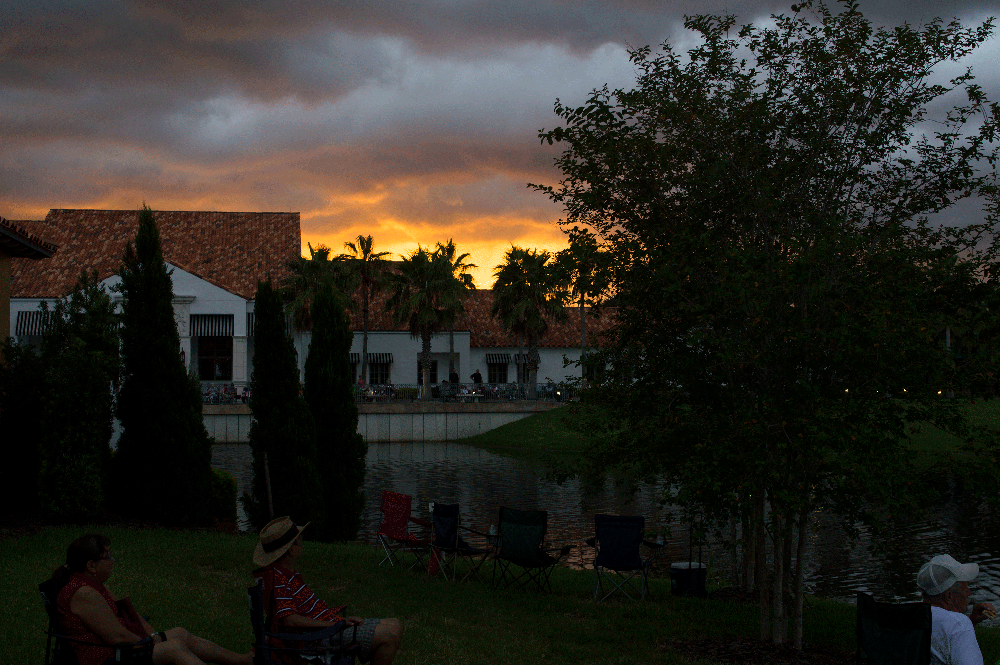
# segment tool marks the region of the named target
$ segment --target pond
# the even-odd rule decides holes
[[[585,497],[577,480],[560,485],[546,479],[521,462],[462,444],[443,443],[371,443],[367,458],[366,503],[360,540],[373,543],[380,516],[378,506],[381,490],[388,489],[414,496],[414,515],[429,518],[429,501],[461,504],[463,524],[486,532],[496,521],[500,505],[525,509],[546,509],[549,513],[549,538],[553,546],[576,545],[566,563],[575,567],[589,567],[594,553],[583,541],[592,535],[594,513],[644,514],[648,530],[665,534],[666,548],[656,574],[666,576],[670,561],[689,561],[689,534],[680,513],[657,505],[657,487],[643,484],[633,496],[618,489],[610,480],[594,494]],[[881,600],[917,600],[914,577],[921,564],[937,553],[950,553],[961,561],[978,562],[981,569],[972,602],[1000,599],[1000,513],[971,502],[955,487],[944,486],[941,500],[918,518],[896,520],[876,543],[865,529],[854,544],[830,516],[818,514],[808,545],[807,590],[825,597],[852,600],[857,590],[868,591]],[[241,493],[251,482],[249,445],[241,444],[215,445],[212,465],[234,472]],[[722,578],[732,573],[733,563],[720,543],[708,543],[701,555]],[[695,546],[692,559],[698,560],[698,550]]]

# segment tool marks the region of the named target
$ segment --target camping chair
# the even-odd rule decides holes
[[[547,529],[547,512],[539,510],[526,511],[501,507],[499,513],[498,539],[495,548],[493,575],[493,585],[505,588],[515,584],[522,587],[533,585],[540,591],[551,590],[550,578],[552,569],[558,561],[570,551],[571,545],[564,546],[555,558],[542,548]],[[498,568],[500,573],[498,581],[497,576]]]
[[[121,644],[111,645],[101,642],[93,642],[72,638],[59,632],[59,621],[57,605],[57,598],[62,586],[54,579],[50,579],[38,585],[38,587],[48,619],[45,665],[78,665],[78,660],[73,645],[98,646],[112,649],[114,653],[114,662],[129,665],[151,665],[153,645],[151,638],[147,637],[137,644]],[[121,599],[120,603],[129,599]]]
[[[253,633],[254,665],[295,665],[318,660],[325,665],[353,665],[359,649],[356,639],[357,626],[353,627],[350,640],[347,639],[347,624],[343,620],[320,630],[274,632],[277,627],[273,623],[274,606],[273,585],[273,572],[266,568],[254,572],[255,584],[248,588],[250,614]],[[310,643],[339,636],[339,643],[325,646]]]
[[[599,514],[595,516],[595,536],[585,541],[597,551],[594,563],[595,578],[594,595],[595,603],[606,599],[619,590],[631,600],[634,592],[644,600],[648,591],[648,575],[654,557],[664,545],[644,540],[644,516],[619,516]],[[643,560],[640,550],[643,545],[652,553]],[[610,584],[610,590],[604,595],[604,580]],[[639,589],[634,585],[640,581]]]
[[[411,516],[412,496],[384,490],[381,497],[380,510],[383,514],[382,521],[377,532],[377,543],[381,545],[384,555],[379,564],[402,565],[406,552],[411,550],[416,556],[416,561],[409,568],[419,566],[426,569],[427,565],[424,559],[429,552],[431,540],[419,538],[408,531],[409,521],[430,530],[431,524],[425,520]],[[378,549],[375,557],[379,556]]]
[[[432,571],[436,561],[439,570],[449,579],[449,566],[448,555],[451,555],[451,579],[457,579],[458,564],[461,559],[468,563],[469,570],[462,579],[467,579],[471,576],[481,580],[478,571],[492,550],[488,548],[480,548],[469,545],[460,535],[460,529],[487,539],[487,535],[462,526],[460,522],[459,504],[442,504],[435,502],[432,509],[433,543],[431,552],[432,562]]]
[[[925,603],[914,603],[896,604],[877,602],[867,593],[857,592],[857,645],[856,662],[860,663],[863,651],[869,665],[928,665],[931,661],[930,651],[932,622],[930,605]]]

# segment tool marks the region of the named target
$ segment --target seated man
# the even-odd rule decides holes
[[[997,614],[991,603],[978,603],[974,605],[970,616],[965,614],[972,592],[968,584],[978,576],[979,568],[976,563],[962,564],[949,555],[937,555],[921,568],[917,576],[917,582],[922,592],[924,602],[932,605],[932,627],[931,650],[932,662],[947,665],[983,665],[983,658],[974,631],[974,625],[986,619],[993,619]]]
[[[286,628],[317,629],[326,627],[343,620],[350,626],[357,626],[357,640],[360,647],[361,662],[370,662],[374,665],[390,665],[400,646],[403,628],[399,619],[364,619],[357,617],[344,618],[337,616],[337,610],[330,608],[325,601],[317,598],[296,570],[303,551],[302,532],[307,525],[299,527],[286,516],[271,521],[260,533],[260,541],[253,555],[254,564],[266,571],[273,572],[274,620]]]

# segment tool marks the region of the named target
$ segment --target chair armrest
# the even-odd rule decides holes
[[[415,517],[411,515],[409,517],[409,521],[413,522],[418,525],[427,528],[431,528],[432,526],[431,522],[428,521],[421,518]]]

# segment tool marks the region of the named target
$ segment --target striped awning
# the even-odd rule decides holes
[[[197,336],[220,337],[231,337],[234,333],[234,316],[230,314],[192,314],[190,317],[190,335],[193,337]]]
[[[368,353],[367,358],[367,364],[389,364],[393,363],[393,353]],[[361,353],[350,353],[350,360],[351,364],[361,364]]]
[[[511,363],[511,355],[506,353],[485,353],[486,364],[501,364],[505,365]]]
[[[517,364],[526,364],[528,358],[527,354],[514,354],[513,361]]]
[[[247,320],[246,318],[247,328],[247,333],[248,337],[253,337],[255,329],[255,313],[251,312],[246,313]]]
[[[15,336],[33,336],[42,335],[46,327],[46,313],[38,309],[33,311],[18,311],[15,324]]]

